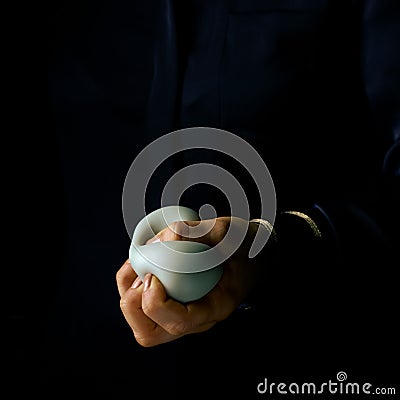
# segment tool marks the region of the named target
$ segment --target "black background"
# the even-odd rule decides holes
[[[74,1],[49,4],[43,43],[47,43],[47,91],[43,108],[37,105],[31,92],[27,94],[31,105],[29,112],[20,113],[19,121],[28,117],[31,130],[15,137],[16,158],[9,199],[21,223],[8,232],[16,239],[18,256],[10,268],[11,295],[8,316],[6,349],[12,360],[7,366],[13,391],[28,394],[39,385],[38,395],[47,394],[125,396],[135,397],[139,394],[185,396],[200,393],[211,394],[216,383],[221,393],[234,393],[241,388],[247,393],[266,376],[272,380],[301,381],[333,379],[336,372],[343,370],[357,382],[370,381],[393,387],[395,379],[394,372],[387,362],[392,349],[380,336],[379,344],[367,345],[356,364],[340,364],[340,355],[334,353],[335,345],[327,353],[322,346],[319,355],[308,361],[305,348],[294,354],[287,350],[282,358],[269,362],[267,354],[248,349],[245,342],[253,339],[246,329],[246,316],[238,329],[234,318],[204,336],[212,345],[186,337],[182,346],[178,342],[146,350],[138,345],[120,311],[115,274],[126,257],[130,241],[122,219],[121,194],[126,173],[135,156],[143,147],[146,104],[152,74],[151,51],[146,45],[153,35],[154,11],[146,2]],[[363,365],[372,348],[378,362]],[[253,365],[236,363],[243,357],[249,358],[248,351],[252,352]],[[197,359],[186,360],[184,350],[190,347]],[[37,120],[36,110],[45,114],[44,123]],[[230,324],[237,330],[229,337],[225,336]],[[33,51],[28,61],[34,65],[38,55]],[[301,332],[293,330],[287,338],[301,337]],[[332,316],[332,326],[340,318],[340,314]],[[271,357],[276,355],[271,339]],[[237,346],[234,355],[231,350],[236,340]],[[262,341],[261,331],[254,341]],[[384,326],[394,321],[380,321]],[[210,359],[213,350],[216,358]],[[37,71],[32,64],[30,71]]]

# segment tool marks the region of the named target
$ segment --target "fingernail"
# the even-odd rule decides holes
[[[147,273],[144,279],[144,286],[143,291],[145,291],[149,288],[151,284],[152,274],[148,273],[148,275]]]
[[[132,285],[132,288],[135,289],[139,287],[142,283],[142,282],[139,276],[138,275]]]
[[[153,243],[160,242],[160,239],[158,237],[154,237],[150,239],[145,243],[148,244]]]

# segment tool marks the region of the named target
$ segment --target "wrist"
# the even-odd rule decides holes
[[[286,280],[294,280],[299,283],[302,279],[301,274],[305,277],[313,270],[320,270],[322,264],[326,265],[333,260],[332,253],[332,236],[328,224],[324,219],[322,214],[316,210],[311,209],[307,211],[284,211],[279,213],[273,226],[269,221],[261,219],[251,219],[250,223],[256,230],[262,229],[270,236],[262,251],[256,256],[257,272],[255,283],[252,289],[239,308],[243,310],[252,310],[258,305],[264,304],[265,289],[270,285],[274,286]]]

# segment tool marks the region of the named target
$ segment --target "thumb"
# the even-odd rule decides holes
[[[146,244],[167,241],[192,241],[204,243],[210,245],[215,245],[220,240],[218,232],[221,232],[222,220],[216,218],[214,219],[203,220],[197,221],[193,220],[181,221],[175,221],[169,225],[147,241]]]
[[[197,221],[177,221],[168,228],[174,231],[177,238],[174,240],[182,240],[198,242],[213,246],[214,246],[223,239],[228,230],[231,221],[231,217],[220,217],[216,218],[208,219]]]

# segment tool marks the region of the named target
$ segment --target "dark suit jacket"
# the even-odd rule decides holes
[[[207,2],[191,2],[185,6],[171,2],[163,2],[159,25],[160,34],[154,56],[154,71],[148,110],[150,138],[183,127],[210,126],[227,130],[245,138],[260,152],[268,166],[276,187],[278,211],[275,227],[282,234],[279,260],[275,266],[269,254],[265,253],[266,277],[252,300],[256,303],[254,317],[234,343],[227,344],[225,356],[239,347],[243,353],[243,366],[251,355],[261,353],[264,367],[251,368],[250,381],[264,368],[269,371],[284,365],[310,362],[315,374],[315,364],[324,363],[328,357],[332,365],[362,365],[365,371],[376,363],[376,356],[391,352],[390,330],[373,327],[372,320],[392,320],[395,289],[392,285],[396,262],[395,251],[400,240],[397,233],[399,194],[399,118],[400,108],[399,5],[393,1],[255,1]],[[317,244],[296,219],[280,216],[283,210],[299,210],[313,217],[323,234],[323,243]],[[254,217],[257,217],[257,190],[242,177]],[[211,192],[200,191],[187,202],[196,206],[198,200],[212,203]],[[206,151],[201,155],[191,153],[179,166],[207,158]],[[210,159],[232,170],[232,162],[214,155]],[[234,331],[244,323],[239,321],[228,326]],[[232,332],[227,327],[220,336],[224,338]],[[263,332],[253,341],[257,328]],[[376,347],[366,355],[365,348]],[[217,368],[224,369],[225,359]],[[265,329],[257,327],[262,320]]]
[[[60,218],[65,222],[62,266],[53,308],[47,319],[49,327],[44,346],[45,376],[53,379],[91,382],[104,375],[112,388],[118,380],[108,367],[131,355],[152,370],[172,364],[167,374],[156,374],[161,394],[164,388],[182,393],[209,391],[212,383],[224,394],[243,390],[251,398],[257,383],[267,375],[279,380],[331,378],[342,368],[362,378],[364,373],[373,378],[391,355],[394,335],[394,248],[398,247],[399,111],[400,76],[399,41],[399,6],[397,1],[277,0],[186,2],[159,1],[148,4],[105,4],[100,7],[89,2],[54,11],[50,46],[49,87],[50,115],[57,138],[57,159],[51,158],[59,167]],[[278,259],[271,261],[267,252],[262,254],[266,269],[266,279],[252,298],[254,309],[245,313],[239,311],[207,333],[191,336],[174,343],[144,352],[137,348],[119,312],[113,273],[126,256],[129,241],[120,216],[120,195],[125,174],[135,155],[155,138],[178,128],[208,126],[227,130],[244,138],[262,155],[274,180],[278,204],[276,227],[282,233]],[[193,162],[206,160],[236,171],[248,195],[253,218],[258,216],[257,188],[232,160],[204,151],[193,151],[169,163],[150,189],[149,210],[158,207],[159,191],[171,172]],[[194,189],[183,200],[195,208],[204,202],[214,203],[220,214],[228,212],[227,204],[213,190]],[[284,210],[300,210],[315,218],[325,240],[317,242],[298,220],[280,216]],[[64,356],[57,374],[51,367],[54,347]],[[137,367],[123,361],[122,376],[138,373]],[[151,385],[152,379],[145,372],[139,376]],[[209,369],[198,367],[199,358]],[[110,360],[105,368],[102,359]]]

